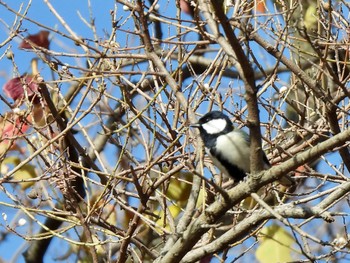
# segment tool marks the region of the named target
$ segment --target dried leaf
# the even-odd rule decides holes
[[[190,4],[188,1],[184,0],[180,0],[180,7],[181,11],[185,12],[187,14],[191,15],[193,18],[194,14],[194,9]]]
[[[38,46],[47,49],[49,49],[50,42],[49,40],[49,36],[50,32],[45,30],[43,30],[36,34],[30,35],[24,39],[21,43],[19,47],[25,49],[33,49],[33,47]]]

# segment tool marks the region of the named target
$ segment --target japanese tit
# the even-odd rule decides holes
[[[247,173],[250,173],[250,144],[249,135],[243,131],[234,127],[228,116],[219,111],[211,111],[199,119],[198,123],[191,125],[191,126],[199,129],[201,137],[205,146],[206,151],[213,161],[213,162],[224,174],[232,177],[236,182],[241,180],[245,177]],[[264,169],[267,169],[271,166],[265,154],[263,155]]]

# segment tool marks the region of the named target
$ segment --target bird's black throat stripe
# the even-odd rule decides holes
[[[224,167],[227,169],[228,175],[232,177],[235,181],[236,182],[243,180],[246,176],[247,174],[241,169],[235,165],[234,165],[225,159],[215,148],[211,148],[210,151],[211,155],[215,157],[222,165]]]

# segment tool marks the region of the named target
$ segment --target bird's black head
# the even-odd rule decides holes
[[[207,139],[231,132],[234,128],[232,123],[227,115],[226,115],[220,111],[211,111],[200,118],[197,124],[192,125],[192,127],[194,127],[199,128],[201,136],[204,141]]]

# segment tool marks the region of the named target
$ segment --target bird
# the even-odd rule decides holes
[[[191,125],[191,127],[199,129],[200,135],[205,147],[206,152],[211,158],[215,166],[224,174],[233,178],[235,182],[242,181],[250,172],[250,142],[249,135],[242,130],[235,127],[227,115],[220,111],[210,111],[199,119],[197,123]],[[267,158],[265,153],[263,153],[263,168],[266,170],[271,167],[270,163]]]

